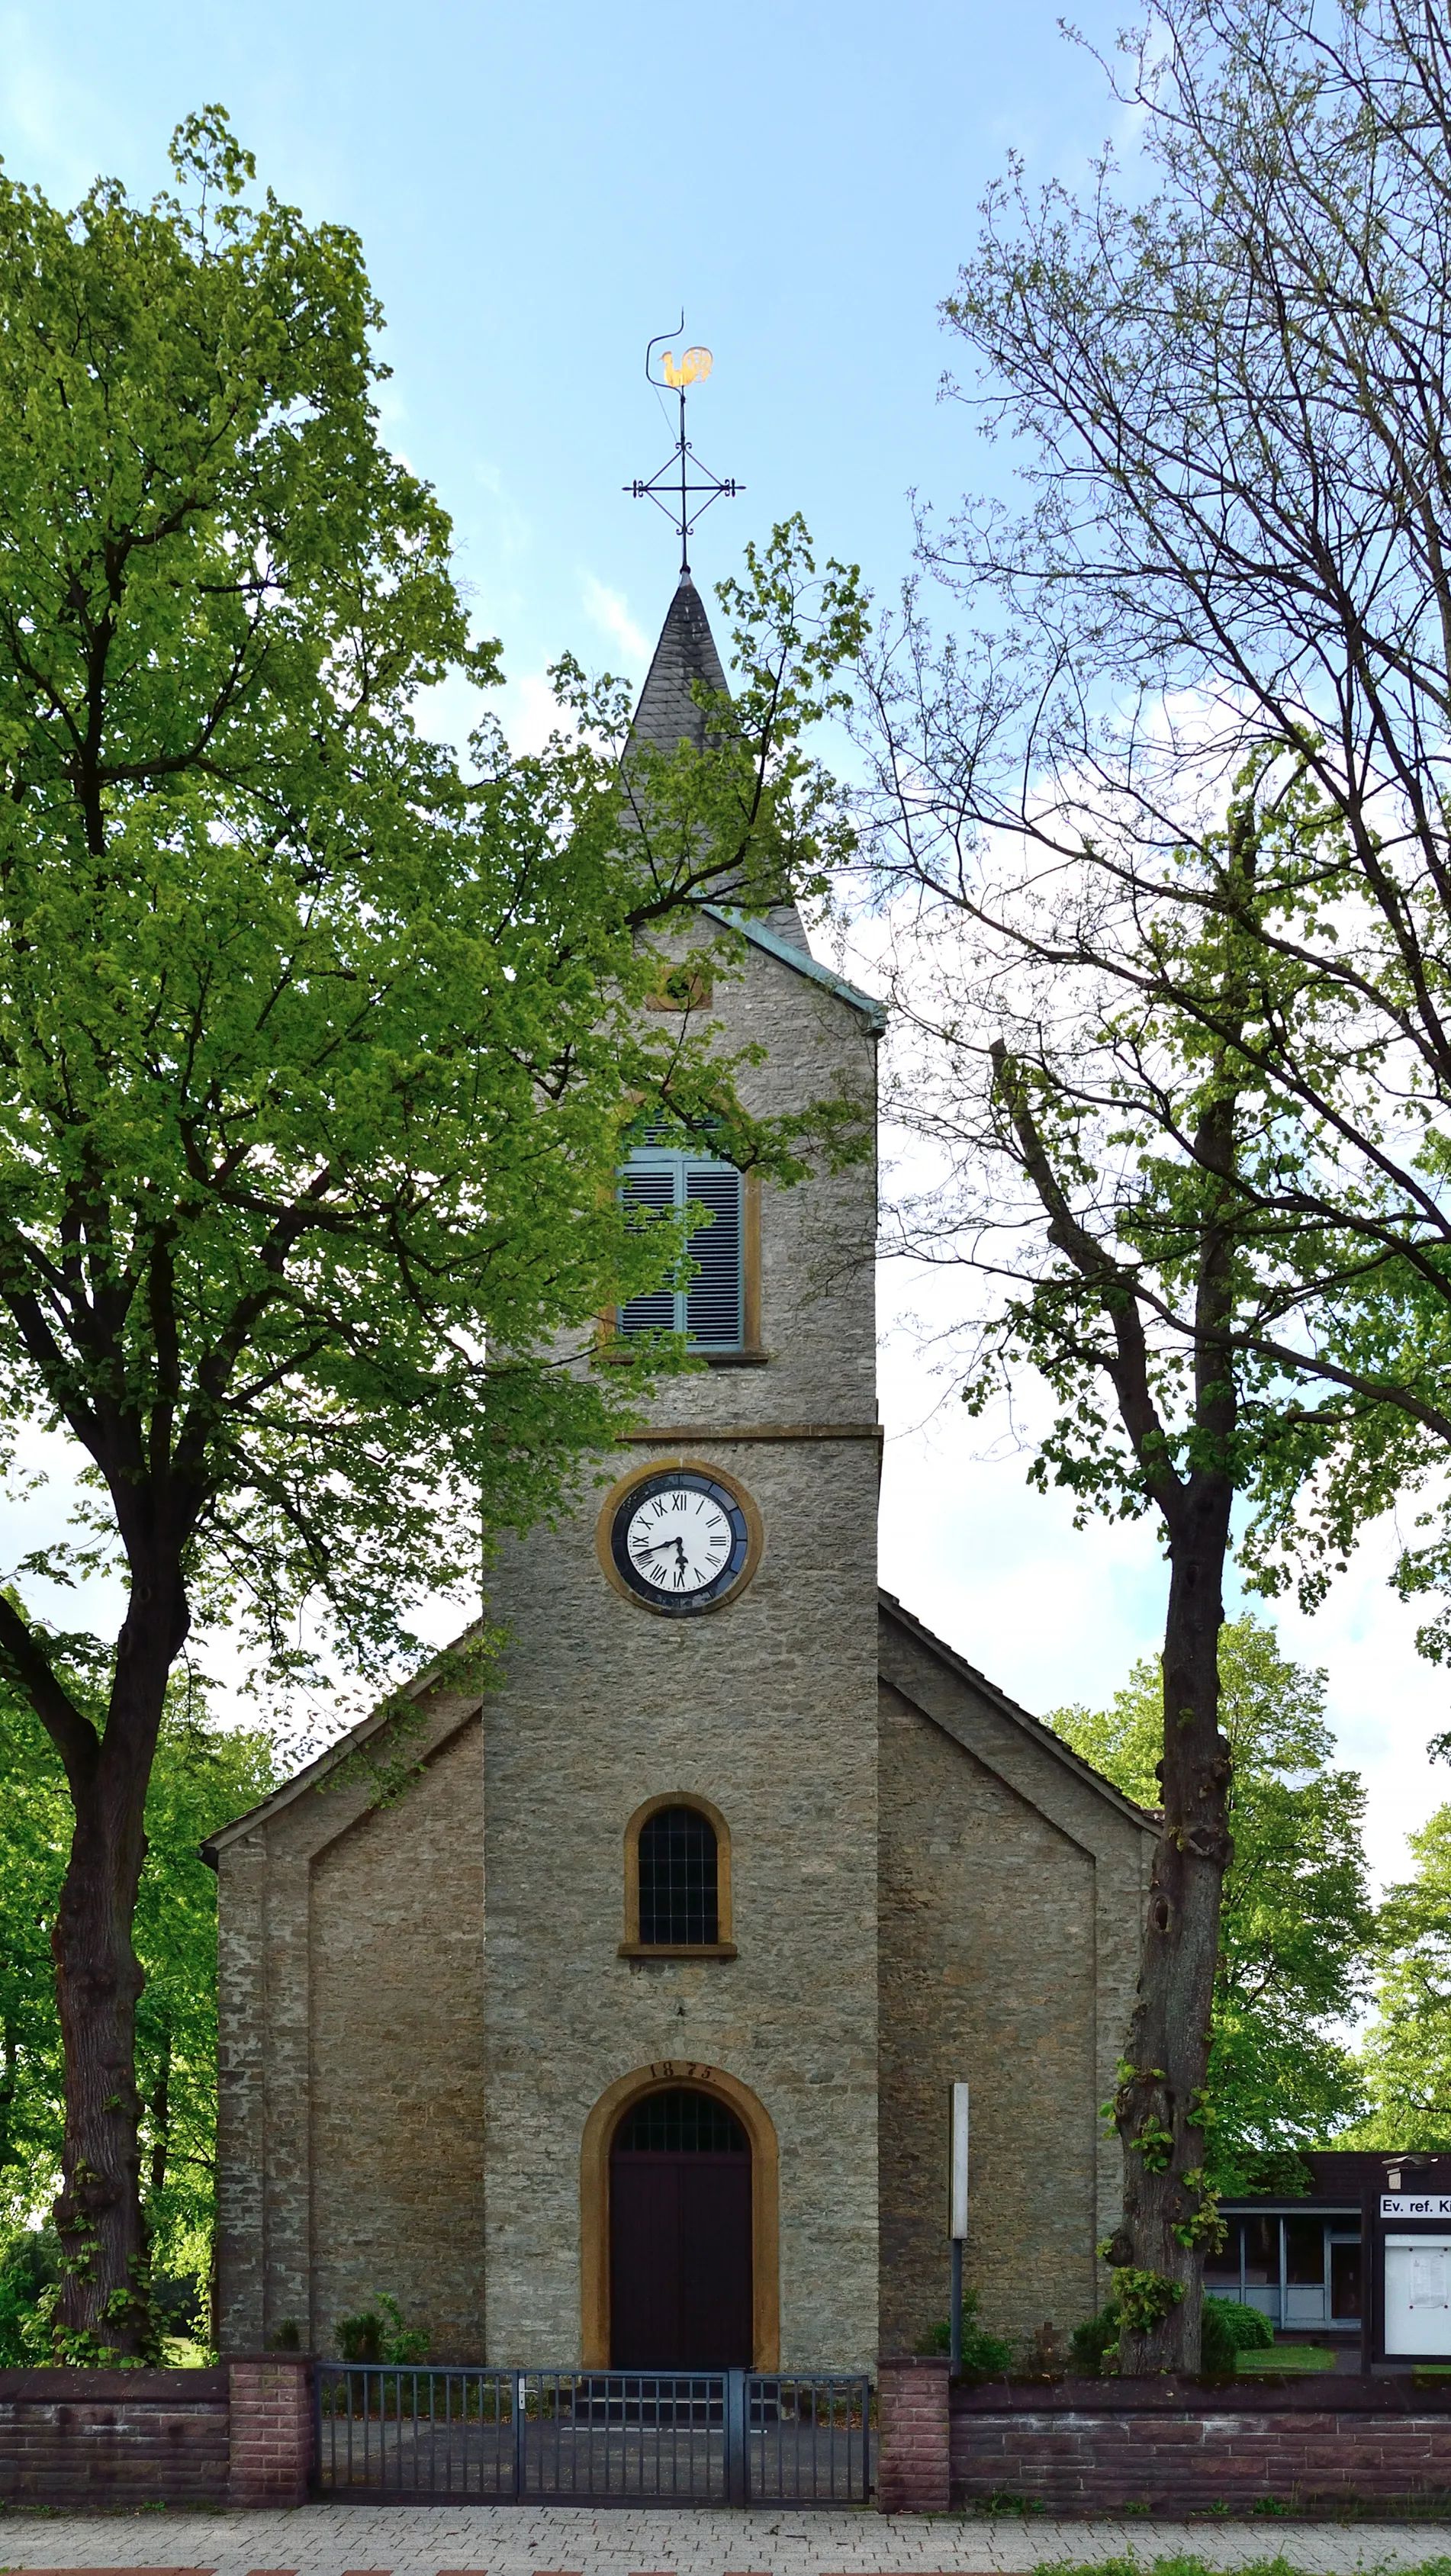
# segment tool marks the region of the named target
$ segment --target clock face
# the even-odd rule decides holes
[[[749,1528],[739,1501],[729,1489],[696,1469],[666,1469],[632,1486],[618,1504],[611,1527],[610,1550],[614,1566],[627,1587],[651,1608],[669,1616],[691,1615],[714,1607],[737,1583],[745,1567],[749,1548]]]

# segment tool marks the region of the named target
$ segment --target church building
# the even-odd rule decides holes
[[[871,2369],[879,2352],[912,2351],[948,2312],[947,2093],[970,2085],[971,2157],[966,2274],[984,2324],[1015,2339],[1088,2316],[1107,2289],[1094,2249],[1119,2211],[1119,2146],[1100,2118],[1129,2021],[1154,1835],[1147,1817],[876,1583],[880,1432],[875,1398],[874,1175],[868,1163],[782,1190],[696,1151],[637,1154],[622,1185],[646,1204],[707,1203],[689,1289],[640,1301],[619,1320],[686,1330],[707,1366],[665,1388],[570,1519],[500,1550],[490,1610],[508,1634],[503,1673],[481,1702],[438,1673],[418,1681],[421,1775],[391,1804],[336,1771],[364,1727],[208,1845],[220,1875],[220,2290],[224,2350],[256,2351],[293,2324],[307,2349],[335,2352],[336,2321],[391,2293],[435,2360],[648,2368]],[[780,1114],[845,1091],[870,1102],[882,1007],[814,960],[793,905],[745,927],[745,967],[713,992],[726,1043],[766,1049],[740,1086],[749,1107]],[[701,728],[690,682],[725,686],[703,605],[687,574],[670,605],[636,727],[669,750]]]

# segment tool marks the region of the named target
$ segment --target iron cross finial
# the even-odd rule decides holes
[[[695,454],[686,434],[686,398],[688,386],[705,380],[712,368],[712,353],[701,345],[683,349],[678,361],[670,348],[663,352],[660,377],[651,372],[652,354],[662,341],[684,335],[683,310],[675,333],[656,334],[647,344],[645,364],[646,379],[657,389],[677,392],[679,404],[679,431],[674,453],[649,480],[637,480],[623,488],[635,498],[648,497],[670,518],[681,539],[681,578],[689,577],[688,539],[701,516],[717,497],[734,497],[745,488],[734,479],[717,478]]]

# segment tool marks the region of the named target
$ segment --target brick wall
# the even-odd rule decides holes
[[[228,2500],[229,2418],[227,2371],[223,2369],[124,2371],[57,2369],[0,2371],[0,2500],[8,2504],[58,2504],[76,2507],[149,2504],[219,2504]]]
[[[306,2358],[268,2355],[207,2370],[0,2370],[0,2503],[100,2508],[144,2505],[294,2505],[306,2500],[313,2459],[311,2364]]]
[[[311,2363],[300,2357],[266,2356],[234,2360],[230,2365],[230,2463],[229,2502],[241,2506],[295,2506],[306,2501],[314,2458],[314,2430]]]
[[[1241,2512],[1266,2499],[1304,2507],[1451,2499],[1451,2389],[1417,2387],[1413,2380],[1324,2380],[1205,2389],[1197,2384],[1068,2382],[1049,2387],[993,2385],[951,2391],[951,2503],[977,2503],[994,2496],[1021,2498],[1060,2514],[1117,2514],[1130,2505],[1175,2515],[1223,2504]]]
[[[944,2511],[949,2504],[949,2362],[944,2357],[883,2359],[879,2369],[876,2501],[880,2511]]]

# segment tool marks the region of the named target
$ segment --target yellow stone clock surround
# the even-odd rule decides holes
[[[690,1615],[705,1618],[737,1601],[753,1579],[762,1553],[764,1533],[760,1510],[751,1494],[735,1475],[714,1461],[693,1455],[666,1453],[631,1468],[606,1494],[596,1522],[596,1550],[600,1567],[613,1590],[649,1615],[659,1616],[652,1603],[626,1583],[615,1564],[611,1547],[615,1522],[622,1506],[639,1487],[675,1470],[704,1476],[728,1493],[742,1514],[748,1533],[745,1561],[732,1585]]]

